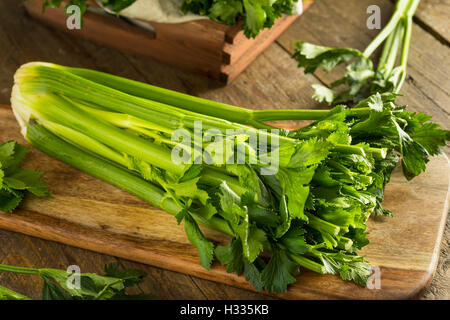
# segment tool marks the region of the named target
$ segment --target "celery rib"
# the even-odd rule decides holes
[[[89,174],[135,195],[152,205],[162,209],[174,215],[178,214],[181,209],[173,200],[165,196],[165,192],[158,187],[134,174],[100,158],[93,155],[89,154],[57,137],[42,126],[37,124],[29,124],[26,137],[28,141],[40,150],[55,158]],[[206,226],[228,235],[234,234],[226,221],[218,217],[214,216],[207,220],[194,213],[190,214],[200,223]]]

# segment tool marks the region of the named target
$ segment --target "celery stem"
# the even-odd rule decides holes
[[[295,262],[301,266],[308,269],[320,274],[325,274],[326,272],[325,267],[322,265],[307,258],[303,256],[291,254],[289,254],[289,257]]]
[[[10,266],[8,265],[0,264],[0,271],[4,271],[17,273],[24,274],[35,275],[39,275],[40,273],[38,269],[29,268],[25,267]]]
[[[26,139],[34,146],[38,149],[59,160],[102,180],[131,193],[146,201],[152,205],[162,209],[171,214],[176,215],[181,209],[173,200],[166,197],[166,193],[159,187],[124,169],[100,158],[94,155],[87,153],[73,145],[66,142],[53,134],[42,126],[34,123],[28,125]],[[199,223],[233,237],[234,233],[224,219],[214,216],[209,221],[194,213],[191,213],[195,220]]]
[[[401,76],[399,81],[394,89],[394,92],[397,93],[399,92],[406,78],[406,74],[407,64],[409,54],[411,38],[412,34],[413,18],[415,12],[421,0],[412,0],[412,1],[405,15],[405,34],[403,39],[402,50],[400,61],[402,72]]]
[[[400,43],[402,42],[402,38],[404,29],[403,20],[400,20],[395,30],[392,34],[394,38],[393,39],[392,43],[389,49],[389,54],[384,66],[385,75],[387,76],[391,73],[394,68],[395,63],[397,59],[399,47],[400,47]]]
[[[318,217],[308,213],[306,213],[307,216],[309,220],[308,226],[319,231],[320,231],[331,234],[331,235],[336,236],[340,231],[340,227],[330,223]]]
[[[369,58],[381,44],[393,31],[396,27],[401,18],[403,17],[408,6],[411,0],[399,0],[396,7],[395,11],[393,15],[388,23],[382,30],[373,40],[368,46],[363,53],[363,57]]]
[[[66,71],[102,85],[115,89],[133,96],[151,100],[179,108],[215,117],[226,119],[234,122],[247,124],[251,119],[251,110],[192,96],[174,91],[158,87],[132,80],[96,71],[79,68],[57,66],[62,70]]]

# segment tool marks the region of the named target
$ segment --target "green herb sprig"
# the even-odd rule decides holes
[[[294,7],[299,0],[184,0],[180,10],[183,12],[191,12],[197,14],[208,16],[213,20],[230,25],[233,25],[242,18],[244,21],[242,28],[247,38],[255,38],[263,29],[272,27],[276,19],[280,17],[284,14],[292,14]]]
[[[412,32],[413,16],[421,0],[399,0],[389,22],[367,47],[363,52],[352,48],[335,48],[316,45],[301,41],[295,43],[296,50],[294,56],[298,62],[298,66],[304,68],[305,73],[314,73],[318,67],[322,68],[327,72],[332,71],[336,66],[354,59],[352,63],[347,66],[347,70],[342,78],[332,83],[330,88],[320,84],[314,84],[315,93],[313,97],[320,102],[325,100],[329,105],[338,103],[357,102],[378,92],[383,93],[388,92],[399,93],[406,77],[406,71]],[[384,42],[384,47],[376,69],[371,58],[373,54]],[[395,66],[399,57],[399,65]]]
[[[119,270],[119,262],[113,262],[104,266],[104,275],[99,275],[92,273],[82,273],[80,274],[70,273],[64,270],[44,268],[40,269],[13,266],[0,264],[0,272],[11,272],[21,274],[40,276],[43,281],[42,296],[42,300],[143,300],[152,300],[156,297],[147,294],[129,295],[124,291],[128,288],[141,283],[145,273],[141,271],[130,269]],[[30,300],[30,298],[6,288],[0,286],[0,300]],[[75,276],[80,276],[79,287],[74,283],[68,283]]]
[[[7,212],[12,212],[20,203],[23,199],[26,193],[29,192],[39,197],[49,197],[51,196],[47,186],[41,179],[43,172],[37,170],[25,169],[21,168],[20,165],[24,159],[28,148],[14,141],[9,141],[0,145],[0,211]]]

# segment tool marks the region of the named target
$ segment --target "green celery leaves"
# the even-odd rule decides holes
[[[185,13],[190,12],[197,14],[208,16],[213,20],[230,25],[236,24],[240,19],[244,20],[242,28],[246,37],[253,38],[257,36],[263,29],[272,27],[276,19],[280,17],[284,14],[292,14],[294,7],[299,0],[184,0],[180,10]]]
[[[43,176],[43,172],[35,170],[23,169],[19,167],[23,160],[28,149],[15,141],[9,141],[0,145],[0,211],[11,212],[17,207],[24,197],[27,191],[39,197],[49,197],[50,193],[46,184],[40,180]]]

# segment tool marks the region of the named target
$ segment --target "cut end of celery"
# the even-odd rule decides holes
[[[31,114],[27,111],[27,107],[26,106],[22,101],[22,97],[20,91],[20,90],[17,84],[15,84],[12,89],[11,101],[11,105],[13,113],[20,127],[21,134],[25,137],[26,137],[27,133],[27,125],[29,121]]]
[[[43,62],[35,61],[37,62],[31,62],[24,64],[18,69],[14,75],[14,79],[15,83],[19,82],[24,78],[37,75],[36,71],[35,73],[36,68],[41,66],[55,68],[59,68],[60,66],[51,63]]]

